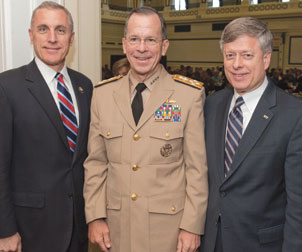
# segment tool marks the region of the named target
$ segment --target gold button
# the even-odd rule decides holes
[[[172,206],[171,209],[174,213],[176,211],[176,207],[174,206]]]
[[[166,135],[165,136],[168,138],[170,135],[168,132],[164,134]]]
[[[137,196],[138,198],[137,194],[133,193],[131,196],[131,198],[133,201],[137,200]]]
[[[132,167],[133,172],[134,171],[137,171],[139,167],[137,166],[139,165],[134,164]]]
[[[133,139],[136,141],[137,141],[141,138],[140,137],[138,134],[134,134],[136,135],[133,135]]]
[[[107,136],[110,136],[111,132],[109,131],[107,131]]]

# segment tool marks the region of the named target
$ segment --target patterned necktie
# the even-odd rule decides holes
[[[228,119],[226,136],[225,149],[225,177],[229,173],[232,163],[235,152],[239,144],[240,140],[242,136],[243,122],[243,115],[240,107],[244,102],[243,98],[241,96],[236,99],[235,105],[231,112],[230,113]]]
[[[142,93],[145,88],[146,90],[146,85],[144,83],[140,83],[136,86],[136,90],[137,92],[132,102],[132,111],[133,115],[136,125],[137,125],[143,111],[143,102],[141,93]]]
[[[61,111],[61,116],[68,142],[71,152],[75,151],[77,135],[78,133],[78,126],[74,107],[71,96],[65,83],[64,84],[63,76],[61,73],[57,73],[55,77],[58,80],[57,85],[57,91],[60,109]]]

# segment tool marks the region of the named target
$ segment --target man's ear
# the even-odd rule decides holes
[[[169,45],[169,39],[168,41],[167,39],[163,41],[162,46],[162,56],[166,56],[165,55],[168,49]]]

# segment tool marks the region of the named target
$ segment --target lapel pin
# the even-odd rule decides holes
[[[78,90],[80,93],[84,93],[84,89],[80,86],[79,85]]]
[[[264,119],[267,119],[270,118],[266,115],[263,116]]]

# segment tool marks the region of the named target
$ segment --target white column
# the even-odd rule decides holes
[[[0,72],[21,66],[21,65],[28,64],[33,58],[33,50],[30,41],[28,33],[32,12],[43,0],[1,0],[0,3],[0,66]],[[58,0],[54,1],[59,3],[63,1]]]
[[[91,79],[94,84],[101,79],[101,0],[64,0],[65,7],[71,12],[74,21],[75,39],[73,45],[70,50],[69,54],[67,58],[67,65],[76,70],[80,71]]]
[[[100,0],[52,0],[63,5],[72,13],[75,25],[75,40],[68,57],[67,62],[68,66],[85,74],[94,82],[99,81],[101,77],[101,41],[100,37],[101,13],[101,4]],[[30,62],[34,56],[28,33],[32,12],[43,0],[0,0],[0,72],[21,66]]]

